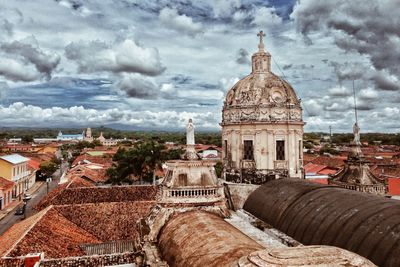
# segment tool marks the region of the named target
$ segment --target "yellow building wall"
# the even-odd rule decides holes
[[[12,179],[12,175],[13,165],[10,163],[4,160],[0,159],[0,176],[6,179],[11,181]]]

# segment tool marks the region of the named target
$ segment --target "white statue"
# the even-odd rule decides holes
[[[191,118],[190,120],[189,118],[189,121],[186,129],[187,131],[186,137],[187,141],[187,145],[195,145],[194,129],[194,125]]]
[[[360,129],[357,123],[356,122],[353,126],[354,142],[354,144],[358,145],[362,144],[360,142]]]

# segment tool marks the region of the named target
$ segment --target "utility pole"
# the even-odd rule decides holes
[[[332,143],[332,126],[329,126],[329,133],[330,143]]]

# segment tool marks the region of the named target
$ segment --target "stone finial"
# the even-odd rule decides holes
[[[258,47],[260,52],[264,52],[264,48],[263,37],[267,36],[265,34],[262,30],[256,35],[260,38],[260,41]]]

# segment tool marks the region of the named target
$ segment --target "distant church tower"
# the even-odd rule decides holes
[[[87,128],[85,132],[84,133],[84,140],[89,142],[93,142],[93,138],[91,128]]]
[[[264,51],[263,37],[266,35],[261,31],[257,34],[260,39],[257,52],[252,55],[252,72],[234,85],[228,92],[224,103],[221,127],[222,125],[223,158],[224,176],[227,181],[260,184],[272,179],[285,178],[303,178],[303,145],[302,141],[304,123],[302,119],[302,110],[300,102],[289,83],[271,72],[271,55]]]

